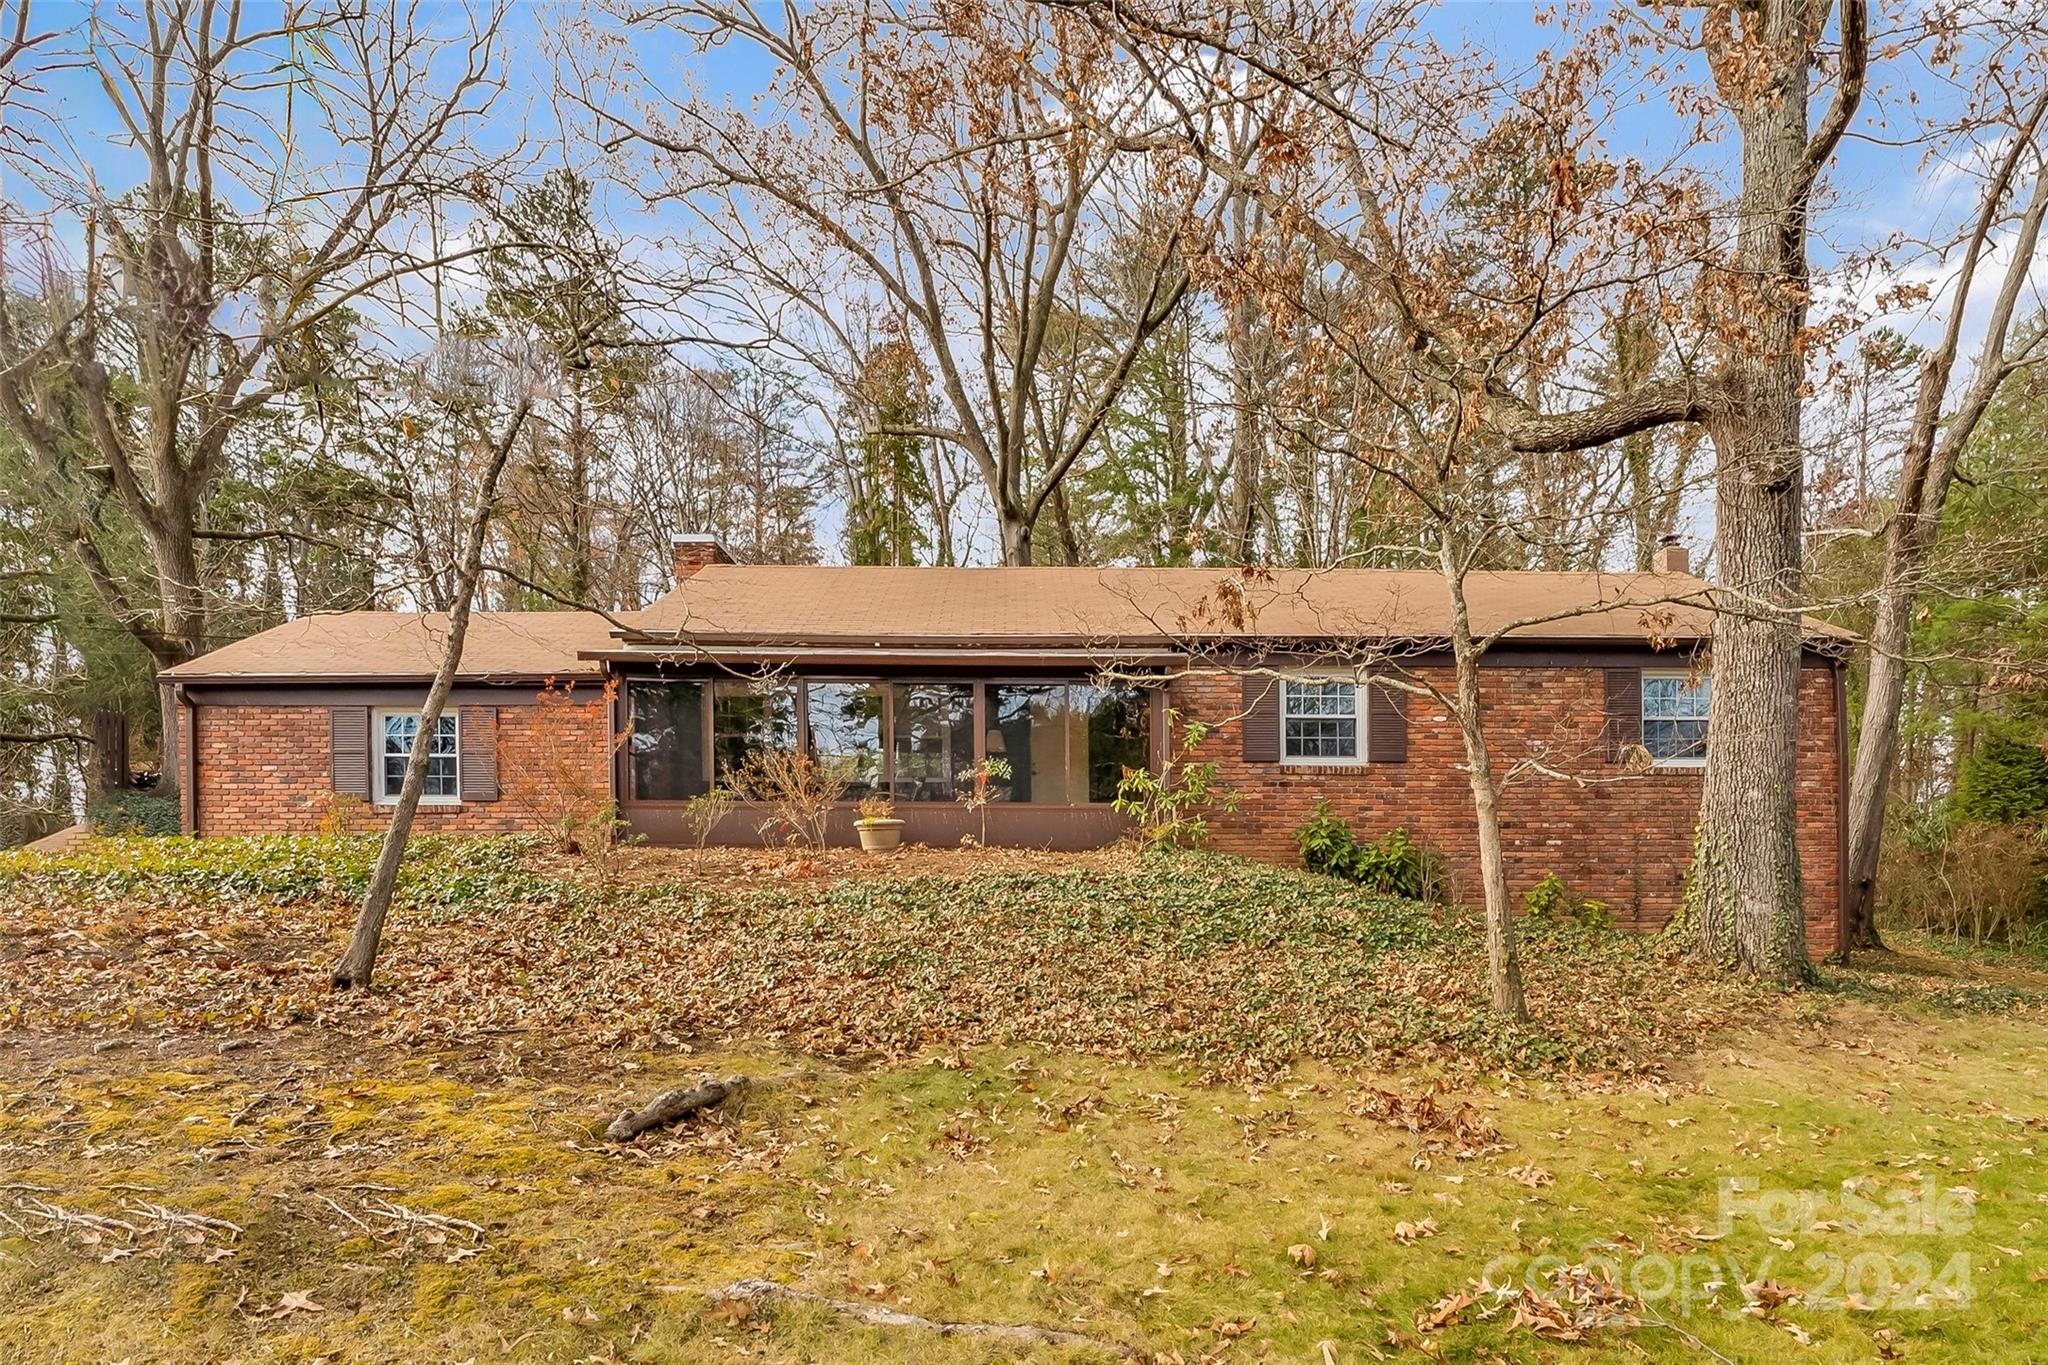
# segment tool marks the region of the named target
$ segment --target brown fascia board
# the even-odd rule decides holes
[[[1283,636],[1233,633],[1113,637],[976,635],[972,636],[846,636],[764,637],[702,632],[684,638],[676,634],[624,637],[616,650],[580,650],[577,658],[586,660],[636,656],[644,653],[770,651],[778,653],[843,650],[934,650],[991,652],[1029,650],[1075,654],[1122,654],[1134,652],[1169,652],[1182,657],[1198,649],[1277,654],[1327,651],[1364,644],[1369,637],[1349,635]],[[1645,638],[1609,634],[1517,634],[1495,645],[1495,649],[1551,644],[1640,649],[1649,647]],[[1441,634],[1375,638],[1373,645],[1392,650],[1420,651],[1449,650],[1449,640]]]
[[[708,664],[766,662],[832,666],[862,664],[914,668],[918,666],[996,664],[1044,666],[1099,664],[1105,661],[1137,666],[1167,666],[1186,662],[1186,654],[1172,651],[1064,647],[1039,649],[960,645],[930,645],[901,647],[861,645],[665,645],[654,643],[645,646],[579,653],[579,659],[612,663]]]
[[[609,650],[580,650],[577,657],[582,660],[630,657],[644,653],[769,651],[791,653],[855,650],[1033,650],[1088,654],[1120,654],[1138,651],[1166,651],[1181,655],[1203,650],[1253,651],[1276,654],[1329,651],[1371,644],[1396,655],[1450,650],[1449,637],[1441,635],[1371,637],[1350,635],[1280,637],[1238,633],[1140,636],[1094,639],[1072,636],[849,636],[763,637],[702,632],[689,635],[618,634],[619,647]],[[1648,636],[1560,631],[1517,632],[1491,645],[1489,652],[1535,647],[1604,648],[1677,652],[1711,640],[1707,635],[1670,636],[1668,645],[1654,645]],[[1809,631],[1802,639],[1803,647],[1817,653],[1848,653],[1858,640],[1846,631]]]
[[[783,644],[740,646],[656,645],[579,653],[579,659],[610,664],[652,663],[669,665],[767,663],[837,667],[867,665],[914,669],[920,666],[972,667],[978,664],[1045,667],[1113,663],[1129,666],[1172,669],[1190,664],[1197,657],[1184,650],[1068,646],[1040,649],[969,645],[911,647],[800,645]],[[1648,642],[1620,637],[1545,639],[1519,637],[1493,646],[1482,658],[1487,667],[1669,667],[1690,657],[1708,641],[1690,637],[1657,649]],[[1220,648],[1213,657],[1225,667],[1256,664],[1283,666],[1290,662],[1329,662],[1336,656],[1327,643],[1292,640],[1262,642],[1256,650]],[[1398,669],[1450,666],[1452,656],[1448,645],[1417,641],[1375,662],[1379,667]],[[1803,662],[1835,662],[1843,651],[1825,640],[1805,646]]]
[[[430,686],[436,676],[431,673],[374,673],[342,674],[319,672],[268,673],[172,673],[165,669],[157,674],[160,681],[178,685],[321,686]],[[455,680],[457,684],[503,686],[541,684],[553,679],[591,680],[602,677],[602,669],[578,670],[561,669],[548,672],[518,673],[457,673]]]

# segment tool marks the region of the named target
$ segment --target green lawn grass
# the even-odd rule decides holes
[[[280,1026],[101,1023],[22,1009],[0,1042],[0,1358],[26,1361],[809,1360],[1207,1359],[2028,1360],[2048,1333],[2048,1260],[2042,980],[2027,966],[1911,954],[1793,997],[1759,999],[1650,1068],[1546,1069],[1531,1051],[1546,1037],[1567,1057],[1584,1050],[1576,1005],[1505,1051],[1481,1033],[1474,1048],[1239,1066],[1227,1032],[1203,1049],[1103,1046],[1095,1034],[999,1041],[955,1020],[918,1047],[837,1057],[749,1035],[744,1018],[671,1045],[622,1047],[487,1023],[436,1034],[397,1006]],[[959,898],[1035,906],[1050,941],[1085,931],[1098,951],[1157,955],[1170,937],[1198,962],[1251,951],[1211,921],[1174,930],[1132,907],[1058,906],[1134,874],[1115,867],[1043,875],[1009,864],[985,887],[972,868],[952,870]],[[821,1304],[720,1305],[716,1290],[755,1277],[930,1319],[1059,1327],[1102,1344],[1036,1348],[853,1321]],[[599,1136],[618,1108],[701,1072],[755,1076],[742,1102],[624,1148]],[[98,927],[49,999],[187,959],[132,923],[118,954]],[[943,991],[924,976],[963,960],[882,938],[862,996]],[[776,893],[799,905],[939,905],[929,885],[907,893],[865,876]],[[1296,970],[1324,971],[1328,939],[1233,911],[1286,971],[1289,949],[1310,946]],[[0,991],[25,991],[36,929],[26,911],[0,962]],[[1537,943],[1534,980],[1560,980],[1568,961],[1651,949]],[[1558,1272],[1616,1282],[1604,1314],[1558,1289]],[[1980,974],[2015,997],[1976,1008],[1952,991]],[[147,880],[123,885],[129,915],[166,913]],[[1243,875],[1271,895],[1321,896],[1251,868]],[[1437,960],[1457,927],[1416,931]],[[931,908],[926,931],[949,944],[952,922]],[[997,982],[968,983],[973,999],[1001,998]]]

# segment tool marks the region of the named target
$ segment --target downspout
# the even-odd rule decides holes
[[[626,745],[625,724],[628,704],[625,678],[608,662],[604,667],[605,683],[600,686],[607,690],[616,680],[617,690],[607,707],[607,764],[610,799],[615,819],[622,815],[624,790],[622,769],[626,761]]]
[[[198,744],[197,725],[198,708],[183,683],[174,687],[174,695],[183,718],[184,741],[179,747],[184,771],[181,782],[184,794],[181,804],[183,819],[183,834],[196,837],[199,829]]]
[[[1149,710],[1148,720],[1152,739],[1150,759],[1154,775],[1164,779],[1173,756],[1174,746],[1171,730],[1172,709],[1168,697],[1170,681],[1163,676],[1160,684],[1151,690],[1148,704]]]
[[[1848,887],[1849,791],[1849,731],[1846,702],[1847,659],[1839,657],[1834,662],[1833,674],[1836,717],[1837,815],[1837,893],[1836,901],[1837,947],[1832,960],[1846,965],[1849,957]]]

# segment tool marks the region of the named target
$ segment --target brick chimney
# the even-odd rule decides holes
[[[673,564],[675,579],[679,584],[706,566],[717,564],[734,564],[734,559],[713,535],[692,533],[675,535],[673,542]]]
[[[1661,539],[1653,559],[1654,571],[1661,574],[1685,575],[1690,573],[1689,552],[1676,536],[1666,536]]]

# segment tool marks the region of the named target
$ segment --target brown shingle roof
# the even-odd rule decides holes
[[[698,645],[863,646],[1158,646],[1180,640],[1267,636],[1289,640],[1381,638],[1434,641],[1448,634],[1448,595],[1440,575],[1430,571],[1027,568],[941,568],[715,565],[704,568],[641,613],[620,613],[619,620],[662,639],[677,631]],[[1705,582],[1686,575],[1562,573],[1479,573],[1467,580],[1474,629],[1484,634],[1514,621],[1532,621],[1512,632],[1519,640],[1609,644],[1702,638],[1712,629]],[[164,672],[173,681],[426,679],[438,664],[448,625],[444,614],[357,612],[299,618]],[[498,612],[473,616],[460,677],[471,680],[594,677],[601,665],[578,654],[632,649],[600,614],[580,612]],[[1843,638],[1846,633],[1809,618],[1810,636]]]
[[[362,611],[301,617],[169,669],[162,675],[173,681],[303,679],[352,681],[375,678],[427,679],[437,670],[447,638],[447,615]],[[604,648],[610,642],[608,621],[588,612],[491,612],[472,615],[459,676],[473,680],[595,676],[598,666],[578,659],[579,651]]]
[[[695,642],[822,644],[937,642],[985,644],[1114,642],[1129,645],[1175,639],[1228,637],[1441,639],[1449,633],[1449,597],[1443,578],[1434,571],[1073,568],[941,568],[715,565],[700,570],[633,619],[640,628],[661,635],[679,631]],[[1533,621],[1514,632],[1519,639],[1591,642],[1700,637],[1711,632],[1706,582],[1688,575],[1519,572],[1489,572],[1470,575],[1466,592],[1474,629],[1483,634],[1517,621]],[[1812,621],[1814,634],[1838,633]]]

